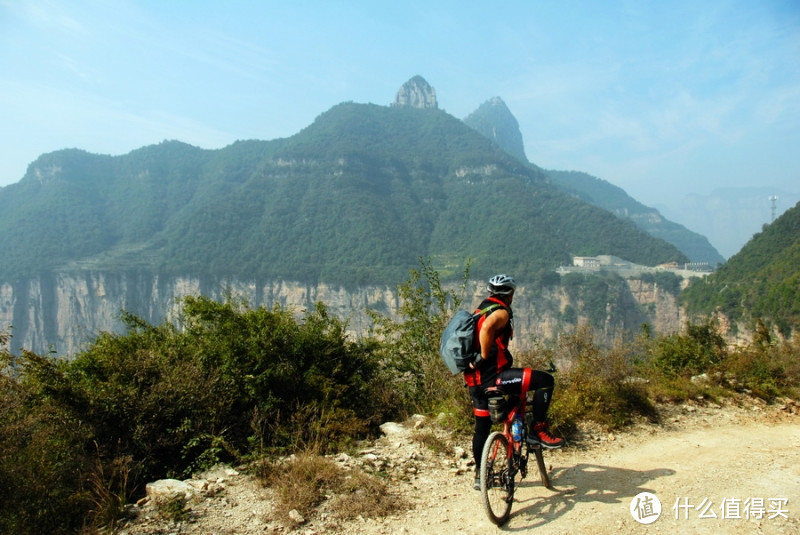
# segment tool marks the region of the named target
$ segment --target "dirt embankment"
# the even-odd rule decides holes
[[[321,516],[290,529],[273,518],[270,493],[244,474],[227,479],[224,491],[191,505],[190,519],[179,524],[160,521],[144,506],[135,520],[117,531],[124,534],[165,533],[230,534],[280,533],[365,535],[370,534],[447,534],[481,535],[503,531],[551,534],[681,533],[734,534],[744,533],[785,534],[800,533],[800,419],[796,402],[766,406],[750,399],[723,407],[686,405],[666,411],[660,425],[642,424],[616,436],[587,429],[564,450],[545,453],[553,488],[542,487],[534,470],[518,489],[510,520],[502,529],[491,525],[483,511],[479,493],[471,489],[471,472],[433,454],[407,481],[397,481],[391,489],[411,502],[411,509],[382,519],[359,519],[345,523]],[[631,513],[631,502],[642,492],[652,493],[661,501],[661,517],[649,524],[639,523]],[[410,442],[396,436],[382,439],[373,446],[371,455],[409,455]]]

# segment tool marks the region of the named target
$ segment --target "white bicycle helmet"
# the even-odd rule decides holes
[[[512,277],[504,274],[496,275],[489,279],[487,288],[491,296],[492,295],[508,295],[513,294],[516,288],[516,283]]]

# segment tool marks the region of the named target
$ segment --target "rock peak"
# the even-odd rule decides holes
[[[503,100],[499,97],[494,97],[484,103],[474,112],[464,119],[464,123],[493,141],[507,152],[524,162],[528,161],[525,153],[523,140],[518,122]]]
[[[406,82],[397,92],[393,106],[406,106],[416,108],[427,109],[431,108],[435,109],[438,108],[438,104],[435,90],[422,76],[416,75]]]

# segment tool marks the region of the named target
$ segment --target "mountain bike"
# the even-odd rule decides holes
[[[535,456],[542,483],[547,488],[551,487],[543,457],[542,445],[527,443],[527,430],[530,426],[532,415],[526,416],[526,408],[528,401],[532,402],[532,392],[514,399],[503,395],[498,389],[493,392],[487,391],[490,396],[490,412],[494,412],[491,405],[502,402],[492,401],[501,399],[510,410],[504,415],[492,414],[494,421],[498,420],[503,423],[503,431],[491,433],[484,446],[481,457],[480,486],[484,510],[491,521],[498,526],[503,525],[509,518],[516,488],[516,480],[518,476],[520,480],[526,478],[529,455],[532,451]],[[523,423],[520,440],[514,441],[511,430],[513,422],[518,416]]]

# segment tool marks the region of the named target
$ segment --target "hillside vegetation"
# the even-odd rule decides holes
[[[41,155],[19,183],[0,189],[0,278],[7,280],[45,270],[84,269],[141,269],[176,275],[209,274],[238,277],[339,283],[347,285],[390,284],[402,278],[422,257],[432,257],[444,276],[456,276],[456,267],[473,258],[473,273],[482,279],[501,267],[521,278],[571,262],[571,255],[611,254],[645,265],[688,259],[679,250],[603,210],[553,188],[539,170],[514,158],[457,119],[439,110],[343,103],[320,115],[313,124],[290,138],[270,141],[241,141],[223,149],[207,151],[172,140],[115,157],[96,155],[73,149]]]
[[[736,322],[741,322],[755,329],[759,320],[777,328],[783,335],[788,336],[800,328],[800,203],[786,212],[756,235],[716,273],[704,279],[695,280],[682,294],[683,301],[691,312],[708,316],[718,310]]]

